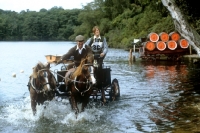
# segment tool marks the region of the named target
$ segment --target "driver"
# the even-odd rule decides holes
[[[99,60],[101,64],[103,63],[103,59],[104,59],[108,51],[108,46],[106,40],[106,38],[100,35],[100,31],[98,26],[94,26],[92,30],[94,35],[94,36],[88,39],[85,43],[86,45],[90,46],[94,55],[95,55],[99,54],[101,58]]]
[[[67,71],[65,82],[66,82],[66,90],[69,94],[70,96],[70,92],[69,88],[70,82],[69,84],[70,80],[66,77],[68,77],[75,71],[75,67],[78,67],[80,64],[82,58],[84,58],[88,57],[92,59],[93,58],[93,54],[91,48],[89,46],[85,45],[84,44],[84,36],[80,35],[76,36],[75,40],[77,43],[77,45],[72,47],[68,52],[61,57],[60,61],[58,61],[58,64],[64,62],[62,61],[67,60],[71,58],[72,56],[74,59],[74,61],[75,63],[68,64],[67,69],[68,69],[68,73]]]
[[[68,52],[61,57],[60,61],[58,61],[58,64],[64,61],[65,60],[67,60],[71,58],[72,56],[73,58],[75,62],[76,63],[72,63],[68,65],[68,69],[72,68],[73,66],[78,67],[80,63],[82,58],[91,57],[93,58],[93,54],[91,48],[89,46],[85,45],[84,44],[84,36],[80,35],[76,36],[75,40],[77,43],[78,44],[70,49],[69,50]]]

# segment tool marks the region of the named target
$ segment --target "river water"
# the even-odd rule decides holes
[[[111,79],[117,78],[119,81],[121,96],[118,101],[110,102],[103,106],[97,103],[90,103],[90,106],[83,112],[79,114],[77,120],[70,106],[67,99],[56,98],[44,106],[37,106],[37,115],[33,117],[30,102],[29,93],[27,85],[28,80],[33,68],[39,61],[46,62],[45,55],[61,55],[67,52],[75,43],[71,42],[0,42],[0,132],[5,133],[58,133],[117,133],[156,133],[160,132],[179,133],[183,133],[200,132],[200,76],[200,67],[193,63],[193,58],[186,58],[179,63],[166,61],[149,62],[141,61],[136,54],[136,61],[131,64],[128,61],[129,52],[119,49],[109,49],[103,65],[111,67]],[[51,69],[53,70],[61,68],[52,64]],[[16,77],[11,76],[16,73]]]

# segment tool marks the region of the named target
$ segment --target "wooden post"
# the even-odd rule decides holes
[[[133,60],[134,56],[132,55],[133,49],[131,48],[129,52],[129,65],[132,65],[133,64]]]
[[[132,61],[135,62],[135,42],[133,45],[133,53],[134,53],[132,57]]]
[[[135,56],[135,44],[133,44],[133,50]]]
[[[190,55],[192,54],[191,45],[189,45],[189,49]]]

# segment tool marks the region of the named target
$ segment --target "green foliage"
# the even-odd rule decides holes
[[[161,21],[154,25],[156,26],[152,27],[152,31],[155,31],[157,33],[165,32],[168,33],[173,32],[175,29],[171,16],[167,16],[167,17],[161,19]]]
[[[23,40],[28,41],[32,40],[43,41],[54,41],[69,40],[74,41],[75,36],[82,34],[87,38],[93,36],[92,30],[93,26],[98,25],[100,28],[101,35],[105,36],[107,40],[109,47],[121,48],[125,48],[130,47],[134,39],[142,38],[147,36],[150,32],[154,32],[158,33],[165,32],[169,33],[175,30],[172,18],[166,8],[162,4],[161,0],[94,0],[93,2],[89,3],[81,9],[64,10],[63,8],[58,7],[54,7],[49,10],[42,9],[38,12],[26,10],[19,13],[14,12],[10,11],[6,11],[0,10],[0,40],[8,41],[19,40],[17,41]],[[200,16],[198,10],[198,6],[197,2],[189,0],[176,0],[177,5],[179,6],[194,29],[200,34]]]
[[[0,40],[2,40],[7,41],[5,40],[13,41],[17,40],[18,41],[50,41],[65,40],[69,40],[70,36],[75,33],[74,32],[74,27],[75,27],[81,24],[78,21],[78,16],[81,10],[77,9],[69,10],[65,10],[61,8],[55,7],[54,7],[49,10],[43,9],[42,9],[38,12],[32,11],[26,10],[28,11],[22,11],[19,13],[8,11],[0,11]]]
[[[160,0],[154,0],[153,2],[149,0],[137,0],[134,2],[130,2],[130,7],[125,4],[121,3],[122,6],[127,8],[120,8],[123,9],[122,13],[119,9],[118,11],[119,6],[112,6],[111,8],[115,13],[112,12],[111,18],[113,19],[110,22],[110,30],[106,34],[109,40],[109,47],[114,47],[123,48],[130,47],[131,42],[133,42],[134,38],[138,38],[145,37],[151,32],[157,32],[159,33],[164,31],[168,32],[174,30],[173,23],[171,18],[167,12],[167,16],[165,7],[160,5],[162,4]],[[114,2],[114,0],[107,0],[105,5],[111,6]],[[113,14],[118,13],[118,15],[113,15]]]

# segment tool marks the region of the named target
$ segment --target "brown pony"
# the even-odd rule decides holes
[[[77,106],[77,103],[82,103],[81,111],[84,111],[84,109],[87,105],[89,101],[89,98],[93,91],[92,89],[92,85],[95,84],[95,81],[93,81],[94,77],[92,78],[93,75],[90,72],[91,67],[92,69],[92,64],[87,64],[88,62],[90,63],[92,62],[88,60],[90,59],[86,58],[84,60],[83,58],[80,64],[76,69],[71,75],[70,78],[70,82],[69,89],[71,92],[71,96],[69,98],[70,103],[73,110],[75,110],[75,112],[76,116],[79,112],[79,110]],[[65,82],[69,81],[66,79]],[[67,78],[69,77],[65,77]]]
[[[50,68],[50,64],[45,65],[40,62],[33,68],[33,73],[31,75],[29,79],[28,85],[29,93],[30,91],[31,106],[33,113],[34,116],[36,113],[36,107],[37,103],[38,105],[42,104],[46,101],[48,100],[52,100],[54,98],[55,94],[56,84],[56,80],[53,74],[51,73]]]

